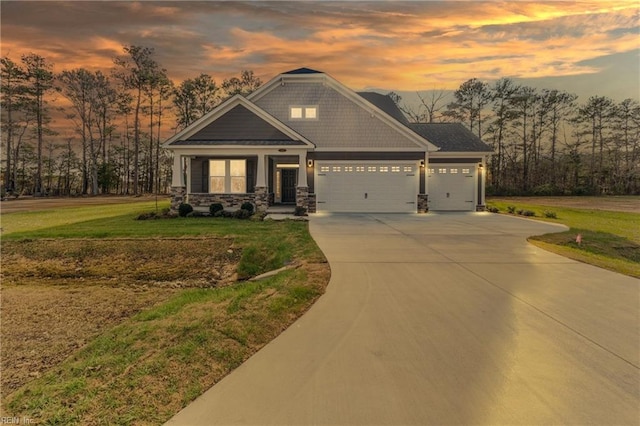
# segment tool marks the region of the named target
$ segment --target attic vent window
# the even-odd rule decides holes
[[[318,120],[318,105],[311,105],[307,106],[303,105],[301,106],[290,106],[290,112],[289,116],[291,120]]]

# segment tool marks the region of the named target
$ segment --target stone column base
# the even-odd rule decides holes
[[[309,211],[309,194],[308,187],[302,187],[302,186],[296,188],[296,206],[298,207],[302,207]]]
[[[426,213],[429,211],[428,202],[428,194],[418,194],[417,199],[417,212],[420,213]]]
[[[476,212],[482,212],[486,211],[486,205],[476,205]]]
[[[186,187],[180,186],[178,187],[171,187],[171,192],[170,211],[177,212],[180,204],[186,202]]]
[[[254,189],[255,201],[254,201],[257,212],[266,212],[270,205],[269,200],[268,187],[262,187],[256,186]]]

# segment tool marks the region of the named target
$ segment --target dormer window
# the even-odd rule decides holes
[[[299,105],[301,106],[295,105],[290,107],[290,116],[289,114],[291,120],[318,120],[318,105]]]

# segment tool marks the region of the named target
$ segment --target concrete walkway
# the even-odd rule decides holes
[[[553,255],[526,243],[526,236],[562,230],[556,226],[519,218],[476,213],[470,214],[386,215],[313,215],[310,225],[312,234],[330,261],[332,276],[327,292],[306,314],[266,347],[177,415],[168,425],[211,425],[217,424],[286,425],[327,424],[333,425],[524,424],[637,424],[640,417],[640,281]]]

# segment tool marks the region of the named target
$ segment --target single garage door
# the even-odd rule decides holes
[[[415,213],[417,209],[417,197],[419,186],[419,164],[415,162],[397,161],[375,162],[317,161],[315,171],[315,188],[318,211],[335,212],[408,212]]]
[[[476,164],[431,164],[428,171],[428,190],[429,194],[428,201],[429,209],[435,211],[475,211],[477,179],[476,178]]]

